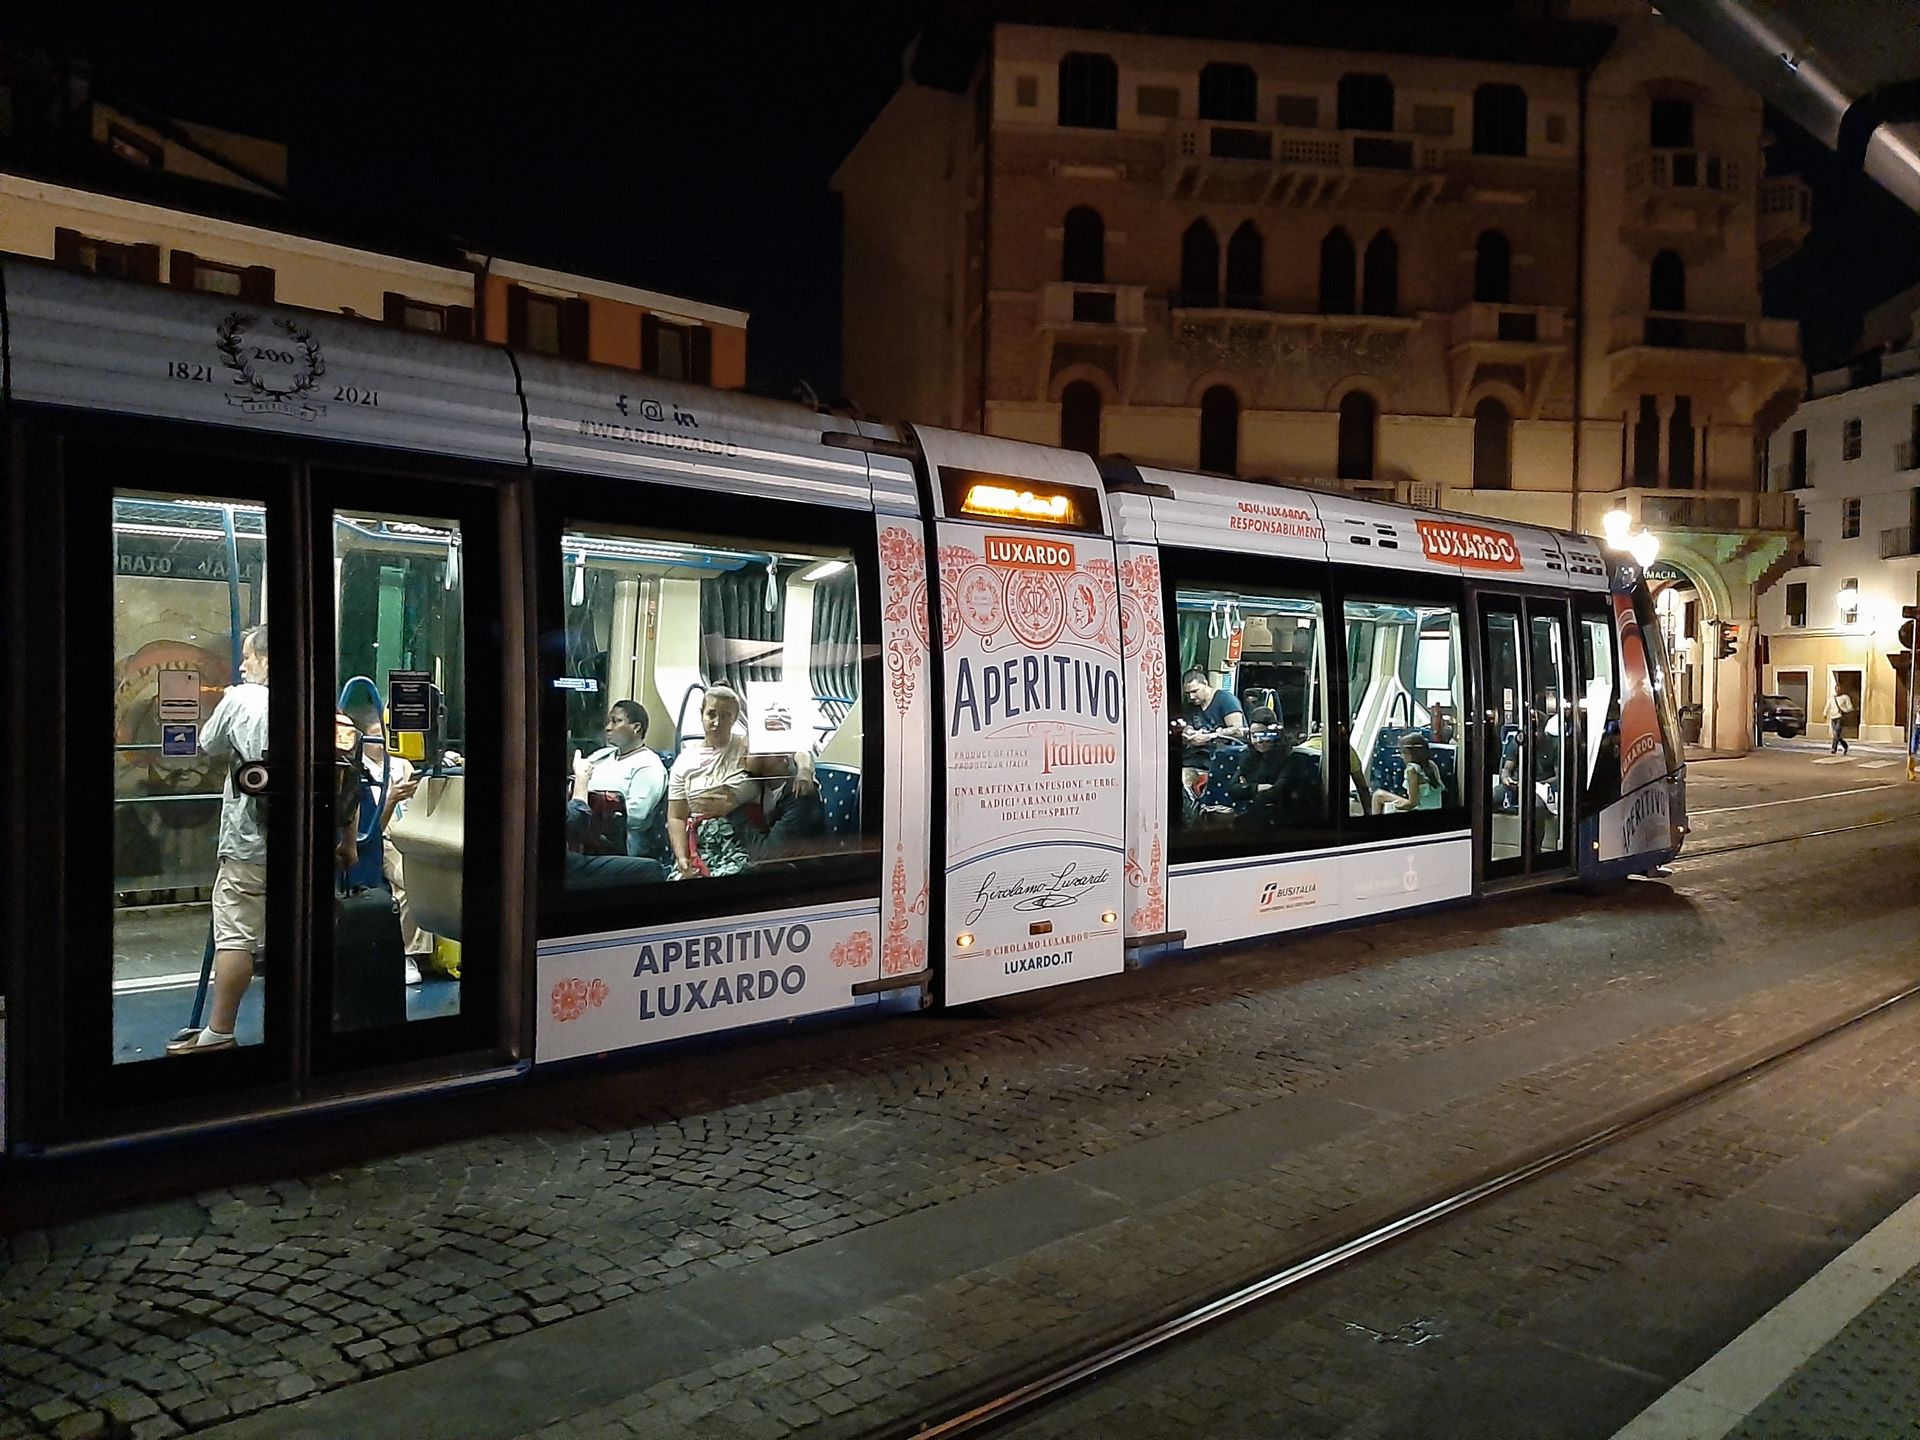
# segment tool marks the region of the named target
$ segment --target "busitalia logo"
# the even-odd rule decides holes
[[[1476,569],[1499,571],[1520,571],[1524,566],[1512,534],[1478,526],[1422,519],[1416,522],[1425,556],[1432,560],[1452,563]]]
[[[985,537],[985,558],[988,565],[997,567],[1071,572],[1076,568],[1075,551],[1071,544],[1056,541],[991,534]]]

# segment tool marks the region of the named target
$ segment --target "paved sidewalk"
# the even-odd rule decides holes
[[[1810,1440],[1911,1437],[1920,1426],[1920,1198],[1913,1199],[1841,1255],[1622,1430],[1615,1440]]]

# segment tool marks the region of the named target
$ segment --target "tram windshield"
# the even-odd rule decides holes
[[[705,882],[740,877],[741,884],[861,848],[862,734],[858,574],[852,551],[787,543],[775,546],[726,538],[580,526],[563,533],[567,793],[552,800],[567,807],[565,882],[570,889],[622,889],[672,881]]]

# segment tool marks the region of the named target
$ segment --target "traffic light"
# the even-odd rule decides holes
[[[1739,635],[1739,628],[1738,624],[1722,623],[1720,630],[1717,657],[1721,659],[1733,658],[1738,653]]]

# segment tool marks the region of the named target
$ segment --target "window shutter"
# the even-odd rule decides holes
[[[192,290],[197,260],[193,254],[179,249],[174,249],[169,256],[169,283],[173,286]]]
[[[507,342],[510,346],[524,347],[526,340],[527,318],[527,293],[522,287],[515,285],[508,288],[507,299]]]
[[[588,357],[589,323],[590,314],[588,301],[579,297],[568,297],[560,301],[560,351],[563,356],[583,360]]]
[[[659,321],[653,314],[643,314],[641,321],[641,369],[644,373],[657,375],[659,371]]]
[[[382,318],[385,323],[396,326],[404,326],[406,297],[399,292],[384,292]]]
[[[707,326],[701,325],[690,329],[690,378],[697,383],[704,385],[712,385],[712,332]]]
[[[474,334],[474,312],[471,307],[451,305],[445,308],[445,333],[456,338],[472,338]]]
[[[77,231],[66,228],[56,228],[54,239],[54,261],[62,266],[78,267],[80,263],[80,253],[81,235]]]
[[[141,283],[158,284],[160,277],[160,250],[156,244],[139,244],[131,247],[130,266],[130,278]]]
[[[275,298],[275,271],[269,266],[249,266],[243,270],[240,296],[251,303],[272,304]]]

